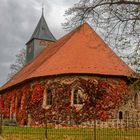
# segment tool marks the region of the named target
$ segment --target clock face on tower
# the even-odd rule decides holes
[[[48,41],[41,40],[39,44],[41,46],[48,46],[49,42],[48,44]]]
[[[27,63],[31,61],[34,57],[34,49],[33,42],[29,42],[27,45],[27,49],[26,60]]]

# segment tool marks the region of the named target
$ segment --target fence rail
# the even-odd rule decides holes
[[[86,122],[76,125],[78,124],[74,124],[71,122],[67,123],[57,122],[58,123],[52,122],[48,122],[46,118],[46,126],[43,128],[34,128],[27,126],[22,127],[14,126],[5,126],[2,122],[4,121],[1,116],[0,121],[0,140],[49,140],[139,140],[140,138],[140,118],[132,118],[121,120],[112,119],[105,122],[100,121]]]

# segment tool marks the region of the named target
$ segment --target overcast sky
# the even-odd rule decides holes
[[[1,48],[0,55],[0,85],[1,85],[6,82],[9,71],[10,64],[14,63],[15,59],[15,56],[19,51],[20,50],[25,47],[25,43],[28,41],[32,34],[39,20],[41,15],[42,3],[43,0],[0,0],[0,50]],[[64,15],[65,10],[72,6],[74,6],[72,5],[78,1],[79,0],[44,0],[45,10],[45,12],[44,10],[46,20],[50,29],[56,38],[60,38],[62,36],[66,33],[62,28],[61,23],[63,23],[65,18],[63,15]]]

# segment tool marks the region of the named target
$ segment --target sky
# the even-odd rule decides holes
[[[66,33],[60,23],[64,23],[65,19],[64,15],[65,11],[66,10],[74,5],[79,0],[0,0],[0,50],[1,48],[0,55],[0,86],[4,84],[7,81],[8,77],[8,73],[10,73],[10,65],[14,63],[16,58],[15,55],[18,54],[21,49],[26,47],[25,45],[26,43],[30,38],[41,16],[42,4],[43,2],[45,8],[44,12],[45,18],[50,29],[54,36],[58,39]]]

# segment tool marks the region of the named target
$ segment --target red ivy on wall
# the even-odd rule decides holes
[[[125,80],[119,80],[108,78],[107,79],[101,78],[87,79],[80,78],[68,84],[63,81],[53,81],[49,82],[38,80],[40,81],[34,81],[31,83],[27,83],[19,87],[18,88],[0,96],[0,108],[4,118],[12,118],[16,114],[16,119],[19,125],[27,125],[28,121],[29,114],[31,118],[31,126],[37,126],[44,125],[46,120],[45,119],[45,114],[47,114],[47,121],[49,122],[62,123],[67,122],[80,123],[86,121],[91,121],[95,119],[104,120],[104,121],[110,117],[112,110],[119,106],[127,94],[127,86]],[[75,106],[71,104],[71,91],[75,82],[78,86],[83,89],[83,99],[84,99],[82,108],[79,109]],[[54,93],[53,94],[53,103],[50,108],[46,109],[46,110],[42,108],[44,94],[45,88],[53,89]]]
[[[31,114],[32,120],[32,125],[39,125],[44,123],[45,119],[45,110],[42,108],[43,98],[44,95],[43,95],[45,87],[45,86],[44,82],[35,82],[32,86],[30,99],[29,106],[29,110]]]

